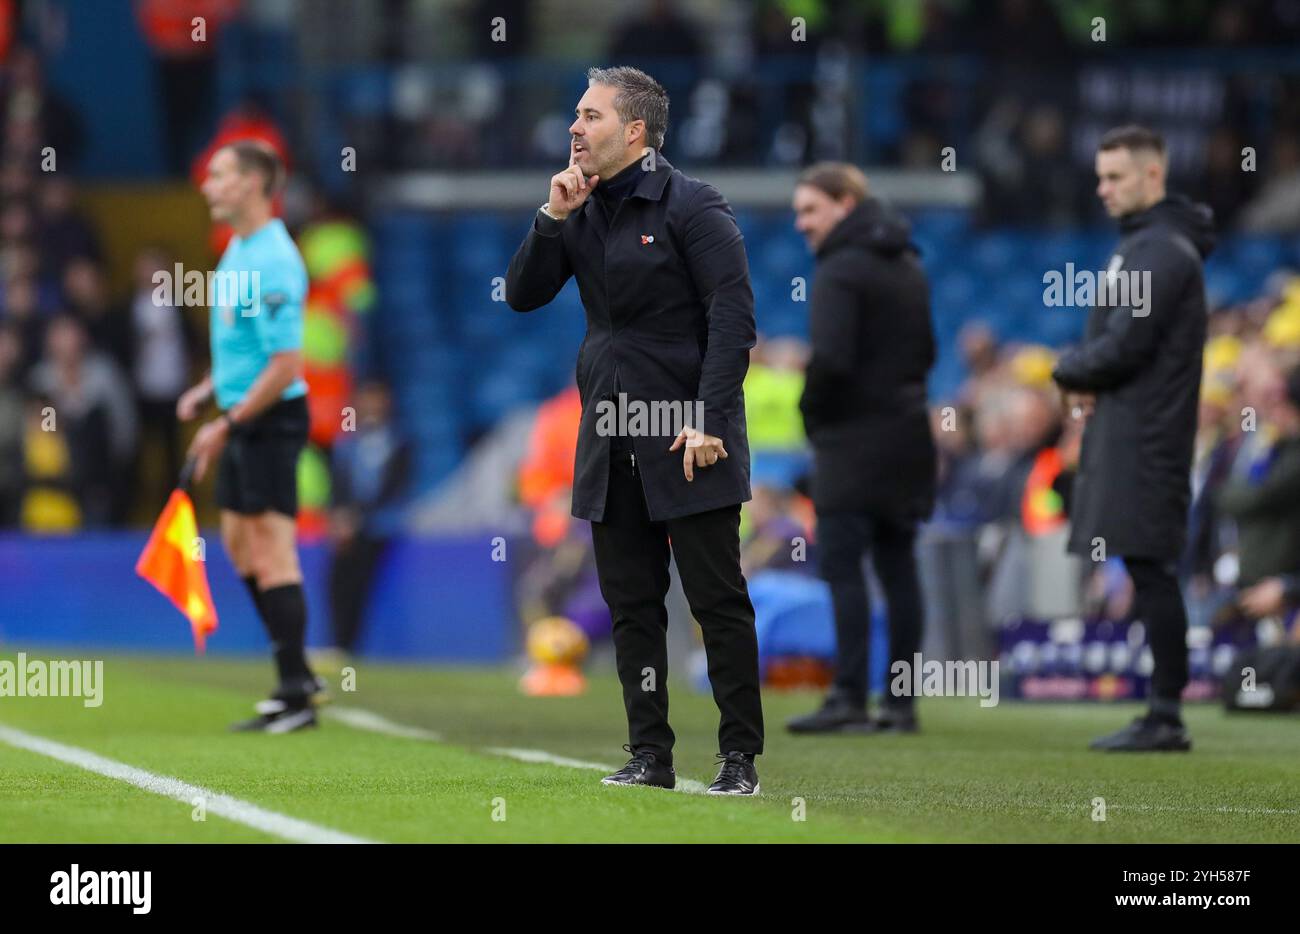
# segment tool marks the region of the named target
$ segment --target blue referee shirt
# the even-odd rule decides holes
[[[273,354],[303,348],[303,308],[309,283],[303,259],[281,219],[274,218],[247,237],[233,237],[223,255],[213,276],[210,326],[213,385],[218,406],[225,411],[243,399]],[[298,379],[283,391],[281,400],[303,396],[308,389],[304,380]]]

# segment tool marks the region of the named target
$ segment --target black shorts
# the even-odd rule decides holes
[[[216,503],[222,509],[250,515],[270,510],[296,518],[298,508],[297,485],[297,467],[300,454],[308,438],[309,416],[305,395],[278,402],[257,417],[232,429],[218,465],[215,494]]]

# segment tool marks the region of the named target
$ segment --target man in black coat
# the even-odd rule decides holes
[[[1133,126],[1114,129],[1103,136],[1096,159],[1098,192],[1109,215],[1118,219],[1123,236],[1097,286],[1098,300],[1090,312],[1083,344],[1061,356],[1053,373],[1077,415],[1088,417],[1072,492],[1070,551],[1095,561],[1119,555],[1134,584],[1135,608],[1145,625],[1154,661],[1148,714],[1118,732],[1094,741],[1093,748],[1122,751],[1191,749],[1181,718],[1180,697],[1188,679],[1187,619],[1175,567],[1186,540],[1193,452],[1207,316],[1202,263],[1215,242],[1210,208],[1165,193],[1167,162],[1162,137],[1145,128]]]
[[[551,179],[550,195],[508,268],[505,297],[515,311],[529,311],[549,303],[572,275],[576,277],[588,324],[575,369],[582,409],[575,468],[572,515],[591,521],[601,592],[611,610],[617,663],[629,725],[630,762],[604,782],[674,787],[673,734],[668,722],[666,608],[671,547],[689,604],[702,629],[715,700],[721,712],[719,743],[721,766],[710,793],[755,795],[759,789],[753,758],[763,751],[763,733],[754,614],[739,561],[740,504],[750,498],[749,459],[742,387],[756,333],[746,254],[732,211],[717,190],[676,170],[659,154],[667,124],[668,98],[660,84],[634,68],[590,69],[588,89],[575,110],[569,167]]]
[[[927,280],[906,222],[868,195],[866,177],[853,165],[832,163],[812,166],[800,177],[793,200],[797,226],[818,258],[810,305],[811,357],[800,407],[814,454],[812,487],[822,574],[830,585],[837,637],[837,671],[833,686],[819,711],[790,721],[787,728],[796,733],[916,731],[913,697],[886,694],[878,718],[867,715],[870,626],[871,615],[861,559],[869,553],[887,600],[891,663],[905,662],[909,671],[921,646],[923,608],[914,551],[916,527],[933,509],[937,457],[927,415],[926,378],[935,356]]]

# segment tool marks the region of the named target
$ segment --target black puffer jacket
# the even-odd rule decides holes
[[[926,379],[935,357],[927,281],[906,221],[888,211],[876,199],[867,199],[838,224],[819,248],[810,307],[812,352],[801,408],[814,455],[813,498],[818,512],[865,511],[902,520],[920,520],[931,514],[935,494],[936,453],[927,416]]]
[[[1151,274],[1144,315],[1127,306],[1097,304],[1089,314],[1084,343],[1060,357],[1053,376],[1065,390],[1097,393],[1096,409],[1085,428],[1072,498],[1070,551],[1090,556],[1097,538],[1105,541],[1105,554],[1173,560],[1181,554],[1186,538],[1190,492],[1190,472],[1196,426],[1207,315],[1202,263],[1215,244],[1211,209],[1174,195],[1144,211],[1121,219],[1123,238],[1112,255],[1108,269]]]

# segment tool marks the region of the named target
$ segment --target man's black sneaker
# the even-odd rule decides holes
[[[1164,751],[1190,751],[1191,741],[1184,726],[1180,724],[1145,716],[1135,719],[1130,725],[1116,732],[1096,739],[1089,746],[1094,750],[1131,752]]]
[[[740,752],[732,752],[717,755],[722,762],[717,776],[707,790],[708,795],[757,795],[760,791],[759,781],[753,759]]]
[[[321,675],[313,674],[302,679],[286,683],[282,682],[271,696],[272,700],[284,702],[291,706],[300,706],[304,700],[318,707],[328,704],[332,699],[327,681]]]
[[[892,706],[885,704],[881,708],[875,722],[878,732],[899,733],[916,733],[919,729],[915,708],[910,706]]]
[[[258,702],[256,709],[259,716],[232,724],[230,730],[237,732],[262,732],[280,734],[317,726],[317,716],[313,706],[292,706],[281,700],[273,698]]]
[[[608,785],[646,785],[668,789],[675,788],[675,772],[671,765],[665,765],[653,751],[646,749],[635,749],[625,745],[624,749],[632,755],[626,765],[614,773],[602,779],[600,783]]]
[[[819,709],[813,713],[793,718],[786,723],[787,731],[797,734],[842,733],[862,733],[874,731],[875,725],[867,714],[865,704],[857,705],[834,696],[828,696]]]

